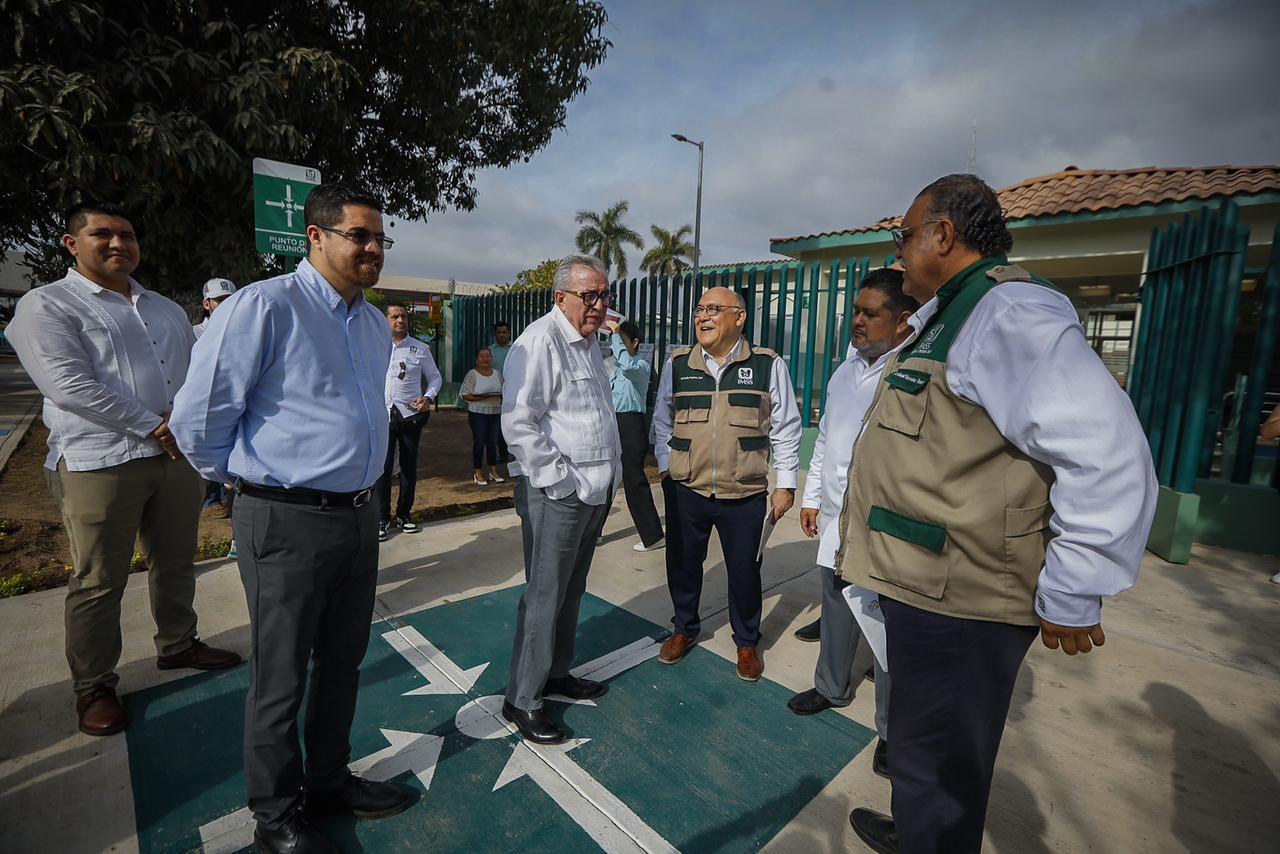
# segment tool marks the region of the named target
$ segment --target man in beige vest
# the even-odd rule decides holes
[[[745,681],[758,681],[764,669],[758,653],[762,597],[758,551],[766,513],[776,522],[792,507],[797,480],[801,422],[787,366],[772,350],[751,346],[743,337],[747,309],[740,295],[726,288],[712,288],[702,295],[694,311],[697,346],[678,349],[664,367],[654,413],[655,449],[659,470],[666,473],[663,484],[667,518],[667,577],[673,604],[673,633],[659,652],[659,662],[676,665],[693,647],[701,628],[699,610],[704,561],[712,528],[717,529],[724,554],[728,583],[730,622],[737,651],[737,675]],[[768,466],[771,447],[777,477],[772,496],[768,493]]]
[[[1154,512],[1156,485],[1149,449],[1131,404],[1089,345],[1070,300],[1003,257],[1013,242],[994,191],[974,175],[950,175],[922,190],[893,234],[905,271],[904,291],[920,301],[921,332],[888,365],[854,452],[836,569],[846,580],[878,593],[887,633],[887,666],[891,674],[889,770],[893,786],[892,819],[867,809],[854,809],[849,818],[859,837],[877,852],[977,852],[980,848],[993,769],[1017,672],[1038,629],[1046,646],[1072,655],[1102,644],[1101,597],[1117,594],[1134,583]]]

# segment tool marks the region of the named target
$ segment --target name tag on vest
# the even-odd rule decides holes
[[[927,372],[909,369],[899,369],[888,376],[885,381],[891,386],[911,394],[917,394],[926,387],[932,376]]]

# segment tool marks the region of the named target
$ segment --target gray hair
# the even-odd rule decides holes
[[[571,284],[570,277],[575,267],[586,267],[598,273],[608,282],[608,272],[603,262],[595,256],[584,254],[571,254],[563,258],[557,265],[554,276],[554,287],[556,291],[565,291],[570,289]]]

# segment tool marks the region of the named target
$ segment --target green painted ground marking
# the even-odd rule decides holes
[[[671,846],[688,853],[756,850],[779,832],[873,738],[873,732],[835,713],[799,718],[785,708],[790,691],[766,679],[752,685],[737,679],[732,662],[697,648],[680,665],[669,667],[650,659],[610,679],[610,692],[594,705],[548,703],[549,711],[579,739],[590,739],[565,754],[587,778],[602,787]],[[330,819],[321,826],[345,851],[580,851],[598,848],[590,835],[529,775],[516,777],[495,790],[520,741],[514,737],[478,740],[458,730],[454,717],[465,704],[504,691],[517,603],[522,586],[428,609],[396,621],[398,627],[415,629],[464,673],[488,662],[468,693],[404,695],[429,681],[382,637],[397,626],[382,621],[373,625],[352,736],[353,760],[389,749],[383,730],[443,737],[430,787],[409,811],[381,822]],[[133,721],[127,733],[140,850],[145,853],[201,850],[200,827],[242,809],[244,801],[240,743],[247,667],[200,675],[123,697]],[[588,594],[581,605],[578,661],[590,661],[647,637],[658,638],[664,629]],[[421,780],[405,769],[394,779],[424,791]]]

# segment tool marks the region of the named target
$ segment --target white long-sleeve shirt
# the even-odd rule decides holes
[[[796,489],[797,485],[800,447],[803,429],[797,402],[786,364],[781,357],[776,357],[772,364],[769,390],[771,401],[770,432],[769,436],[776,475],[776,488]],[[674,411],[671,373],[672,363],[669,358],[662,369],[653,418],[656,457],[660,473],[667,471],[671,452],[668,443],[674,432]],[[717,385],[725,368],[743,348],[749,346],[744,338],[740,338],[721,363],[704,350],[705,363]]]
[[[69,471],[90,471],[164,453],[150,434],[172,408],[175,395],[186,380],[194,335],[184,310],[174,302],[130,280],[131,292],[129,299],[95,283],[72,268],[64,278],[29,292],[19,300],[13,319],[5,331],[28,374],[44,396],[43,419],[49,430],[46,469],[55,470],[61,458]]]
[[[394,404],[403,416],[410,417],[419,411],[410,403],[421,396],[434,400],[438,396],[443,380],[428,345],[413,337],[407,336],[398,342],[393,341],[392,351],[384,388],[385,405],[388,411]]]
[[[825,409],[819,425],[819,431],[807,473],[801,507],[819,510],[819,542],[817,564],[833,569],[841,540],[839,517],[844,503],[849,468],[866,413],[872,403],[885,366],[897,351],[913,340],[922,322],[915,314],[908,320],[913,329],[905,341],[870,364],[851,345],[846,359],[836,370],[828,383]]]
[[[981,299],[953,341],[945,371],[950,391],[986,409],[1000,433],[1024,454],[1053,468],[1056,479],[1050,491],[1052,537],[1038,583],[1036,611],[1044,619],[1064,626],[1090,626],[1101,621],[1101,596],[1113,596],[1134,585],[1154,514],[1158,488],[1149,447],[1131,403],[1087,342],[1076,310],[1067,297],[1051,289],[1027,282],[1007,282],[992,289]],[[916,312],[924,325],[937,309],[936,297]]]
[[[598,505],[608,502],[621,479],[621,451],[608,375],[595,336],[584,338],[555,306],[547,314],[530,324],[510,347],[503,372],[502,431],[515,462],[508,467],[512,475],[528,477],[531,486],[544,489],[553,500],[575,493],[585,504]]]

